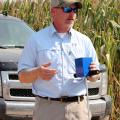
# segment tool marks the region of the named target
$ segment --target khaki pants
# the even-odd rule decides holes
[[[81,101],[77,102],[65,102],[55,101],[47,100],[42,98],[36,97],[36,102],[33,114],[33,120],[91,120],[91,115],[89,112],[89,118],[88,115],[88,111],[86,101],[85,99]]]

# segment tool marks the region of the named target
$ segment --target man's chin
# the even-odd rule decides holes
[[[73,27],[74,23],[73,21],[72,23],[68,23],[67,26],[72,27]]]

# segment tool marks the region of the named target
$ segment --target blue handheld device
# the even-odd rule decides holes
[[[91,57],[85,57],[83,58],[79,58],[75,59],[75,62],[76,74],[77,77],[85,77],[89,76],[89,69],[90,71],[89,67],[90,63],[91,65],[92,59]]]

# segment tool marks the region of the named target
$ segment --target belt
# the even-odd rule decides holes
[[[35,96],[37,97],[48,100],[57,101],[65,102],[69,102],[82,101],[84,100],[84,95],[80,96],[69,97],[67,96],[63,96],[59,98],[56,98],[44,97],[36,95]]]

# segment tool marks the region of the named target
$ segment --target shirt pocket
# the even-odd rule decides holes
[[[69,76],[74,74],[75,72],[75,62],[74,61],[76,57],[76,53],[72,50],[73,48],[72,47],[69,47],[65,49],[64,47],[65,55],[65,57],[67,69],[66,69]]]
[[[38,61],[39,65],[44,64],[51,62],[51,63],[55,63],[59,60],[60,54],[60,50],[55,48],[50,48],[52,49],[47,49],[39,50],[38,53]]]
[[[71,74],[75,74],[76,73],[75,62],[76,57],[77,58],[84,57],[84,51],[85,50],[81,49],[81,47],[75,44],[74,46],[74,44],[70,46],[67,48],[67,54],[68,60],[67,67],[68,65],[67,69],[69,76]]]

